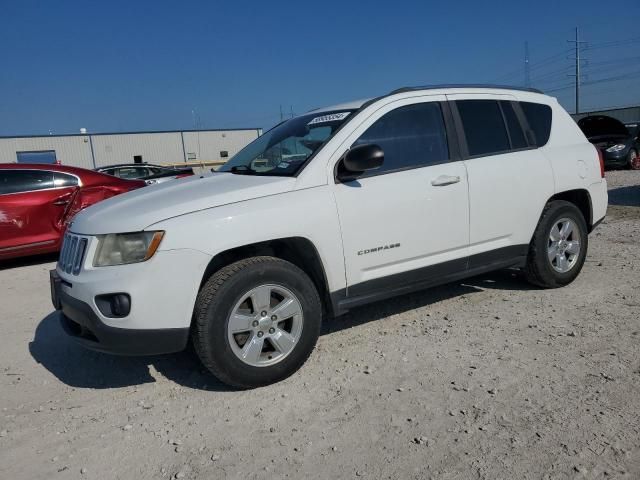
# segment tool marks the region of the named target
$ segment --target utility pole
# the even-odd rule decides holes
[[[580,113],[580,95],[581,73],[581,45],[588,42],[580,41],[579,34],[579,30],[577,26],[575,29],[575,40],[568,40],[569,43],[575,43],[575,74],[569,76],[575,76],[575,112],[576,114]]]
[[[530,68],[529,49],[529,45],[527,40],[525,43],[525,61],[524,59],[525,66],[524,64],[525,69],[524,74],[525,72],[525,87],[529,88],[530,86],[531,88]]]

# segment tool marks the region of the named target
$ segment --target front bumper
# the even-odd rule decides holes
[[[159,251],[147,262],[109,267],[93,267],[92,262],[95,252],[95,242],[90,239],[86,257],[80,271],[76,274],[63,270],[59,264],[51,274],[51,288],[53,305],[62,312],[64,329],[75,339],[88,348],[111,353],[133,355],[144,355],[166,353],[182,350],[186,346],[196,298],[203,275],[211,257],[204,253],[190,249],[178,249]],[[105,309],[100,309],[96,298],[116,293],[127,294],[130,298],[130,309],[128,314],[122,317],[106,316]]]
[[[603,162],[606,167],[613,166],[626,166],[629,152],[628,148],[623,150],[616,152],[607,152],[606,150],[602,150],[603,154]]]
[[[189,336],[189,328],[141,329],[118,328],[107,325],[103,323],[91,306],[84,302],[75,298],[63,291],[62,285],[67,282],[61,279],[56,270],[51,270],[50,277],[52,302],[55,308],[61,312],[61,321],[64,331],[77,342],[86,348],[97,351],[121,355],[152,355],[170,353],[181,351],[186,347]]]

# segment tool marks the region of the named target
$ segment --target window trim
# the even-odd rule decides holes
[[[63,173],[77,178],[78,182],[78,186],[63,186],[32,190],[28,190],[17,192],[4,193],[0,193],[0,196],[21,194],[46,191],[57,190],[72,188],[82,188],[82,182],[80,177],[74,174],[66,172],[56,172],[55,170],[37,169],[32,169],[27,168],[23,169],[0,169],[0,171],[41,171],[50,172],[54,178],[55,182],[55,173]]]
[[[341,184],[389,174],[397,173],[450,163],[462,160],[460,148],[453,119],[451,115],[451,109],[447,101],[437,100],[431,101],[420,101],[403,105],[388,111],[373,122],[365,131],[386,115],[398,109],[410,106],[425,104],[438,104],[440,107],[448,150],[448,159],[428,164],[429,165],[420,164],[396,168],[397,169],[379,171],[374,169],[369,173],[365,172],[359,176],[355,176],[347,182],[340,181],[338,178],[338,169],[344,158],[354,145],[352,144],[339,158],[335,163],[333,168],[334,184]]]

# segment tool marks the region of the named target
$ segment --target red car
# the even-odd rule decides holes
[[[0,260],[30,255],[59,251],[63,233],[67,225],[77,212],[104,199],[144,186],[146,182],[137,180],[126,180],[85,169],[60,165],[30,164],[0,164]]]

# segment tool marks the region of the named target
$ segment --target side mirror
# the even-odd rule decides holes
[[[384,163],[384,151],[378,145],[372,144],[364,144],[351,148],[345,155],[343,159],[339,162],[336,176],[338,180],[343,181],[353,180],[359,175],[366,171],[379,168]]]

